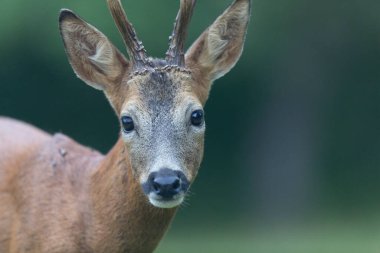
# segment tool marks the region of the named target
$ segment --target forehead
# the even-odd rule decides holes
[[[128,82],[129,90],[130,95],[126,102],[126,105],[133,103],[143,106],[145,110],[150,113],[156,114],[163,111],[169,111],[184,102],[197,101],[193,93],[192,94],[191,76],[188,72],[176,69],[167,69],[157,68],[153,70],[135,74]]]

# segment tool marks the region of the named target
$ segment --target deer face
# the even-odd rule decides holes
[[[181,203],[188,188],[197,173],[203,154],[203,143],[205,127],[203,108],[202,103],[192,90],[193,84],[191,74],[178,70],[163,70],[158,67],[152,72],[139,76],[133,77],[127,81],[128,91],[131,96],[122,104],[120,112],[121,134],[129,152],[132,168],[134,173],[142,185],[144,191],[153,205],[161,207],[172,207]]]
[[[125,144],[134,177],[140,182],[142,189],[152,205],[162,208],[171,208],[181,204],[190,185],[195,178],[202,159],[205,127],[203,107],[207,99],[212,82],[225,74],[234,66],[241,54],[249,18],[250,0],[236,0],[199,38],[184,55],[183,50],[184,38],[195,0],[182,0],[166,60],[159,60],[148,58],[132,27],[126,17],[119,0],[108,0],[109,7],[119,29],[123,36],[130,57],[129,61],[119,52],[103,34],[68,10],[62,10],[60,17],[60,29],[70,63],[78,76],[88,84],[103,91],[118,115],[121,128],[121,136]]]

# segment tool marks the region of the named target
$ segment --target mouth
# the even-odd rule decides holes
[[[177,207],[177,206],[181,205],[184,199],[184,194],[178,194],[169,199],[164,198],[156,194],[152,193],[151,192],[148,196],[149,202],[154,206],[160,208],[168,209]]]

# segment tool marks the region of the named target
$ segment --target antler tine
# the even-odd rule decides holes
[[[123,8],[120,0],[107,0],[108,6],[115,22],[118,28],[118,29],[122,36],[126,45],[128,53],[132,62],[133,68],[136,70],[142,68],[146,65],[147,61],[147,57],[146,52],[143,45],[141,41],[138,40],[136,33],[132,25],[128,20],[125,12]]]
[[[188,28],[196,1],[197,0],[180,0],[180,9],[176,18],[173,32],[170,38],[169,48],[166,54],[166,59],[170,65],[176,65],[180,67],[185,67],[184,52],[184,46]]]

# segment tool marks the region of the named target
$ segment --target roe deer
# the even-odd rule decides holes
[[[119,118],[121,127],[120,138],[108,154],[104,155],[82,146],[62,134],[50,135],[27,124],[5,118],[0,118],[0,252],[70,253],[96,252],[113,253],[121,252],[142,253],[153,252],[164,234],[196,175],[202,159],[205,127],[203,107],[206,103],[212,82],[225,74],[234,66],[241,54],[250,14],[250,0],[236,0],[199,38],[185,54],[184,43],[195,0],[181,0],[180,7],[165,59],[153,59],[148,57],[132,26],[129,22],[119,0],[107,0],[109,8],[126,45],[129,56],[129,61],[111,43],[103,34],[69,10],[61,10],[59,20],[60,31],[69,61],[78,77],[90,86],[103,91]]]

